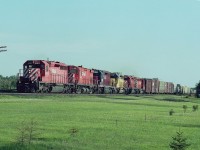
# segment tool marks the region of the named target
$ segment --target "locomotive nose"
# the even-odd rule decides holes
[[[38,69],[36,68],[31,68],[30,70],[30,68],[24,71],[24,77],[30,80],[30,81],[34,81],[37,80],[38,76]]]

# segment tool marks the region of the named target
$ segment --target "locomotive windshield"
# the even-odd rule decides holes
[[[29,64],[27,65],[26,66],[25,64],[24,69],[31,68],[40,68],[41,65],[39,64]]]
[[[69,73],[76,74],[78,73],[77,69],[73,69],[69,70]]]

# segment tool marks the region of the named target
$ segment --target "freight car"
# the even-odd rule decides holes
[[[147,94],[151,94],[152,92],[152,79],[149,79],[145,78],[144,81],[144,86],[145,84],[144,88],[144,92]]]
[[[159,92],[159,82],[158,78],[153,78],[152,81],[152,92],[150,93],[154,94],[158,94]]]
[[[183,91],[182,88],[183,87],[179,84],[177,84],[175,90],[175,94],[177,95],[181,95]]]
[[[174,94],[174,84],[172,82],[168,82],[168,94]]]
[[[186,86],[182,86],[182,94],[187,95],[191,94],[191,89],[190,88]]]
[[[165,87],[166,89],[165,84],[165,82],[164,81],[160,81],[159,84],[159,92],[160,94],[164,94],[165,92]]]

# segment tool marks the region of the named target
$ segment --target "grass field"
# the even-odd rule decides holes
[[[200,118],[200,111],[192,112],[192,106],[200,104],[200,100],[193,98],[188,98],[177,96],[160,95],[150,96],[72,96],[61,95],[49,96],[18,96],[0,95],[0,149],[48,149],[93,150],[105,150],[109,149],[118,150],[169,150],[169,144],[176,132],[181,130],[191,145],[188,149],[195,150],[200,150]],[[31,141],[25,133],[25,138],[20,138],[23,132],[29,133],[31,124],[33,129]],[[188,106],[186,113],[183,112],[183,104]],[[175,112],[172,116],[168,114],[172,108]],[[19,142],[19,140],[24,140],[24,142]]]

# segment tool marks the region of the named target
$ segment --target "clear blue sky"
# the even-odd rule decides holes
[[[157,77],[164,81],[170,81],[184,85],[193,86],[200,80],[199,58],[200,56],[200,1],[196,0],[17,0],[0,0],[0,45],[8,45],[8,51],[0,54],[0,74],[6,76],[15,75],[22,66],[23,62],[30,59],[47,59],[61,61],[67,64],[82,65],[86,67],[108,70],[112,72],[121,72],[142,77],[146,77],[150,78]]]

